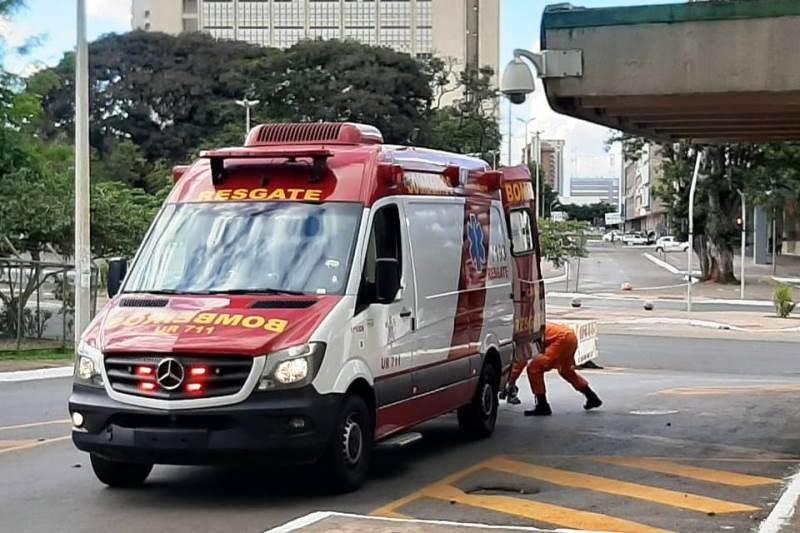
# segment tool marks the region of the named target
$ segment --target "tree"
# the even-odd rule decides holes
[[[600,202],[594,204],[584,205],[572,204],[562,205],[559,210],[567,213],[568,217],[572,220],[583,221],[593,223],[604,218],[604,214],[616,211],[616,207],[604,202]]]
[[[436,149],[467,154],[474,154],[491,161],[494,153],[498,152],[502,139],[495,113],[497,92],[492,85],[493,70],[488,66],[478,70],[468,70],[461,73],[455,88],[461,91],[461,96],[453,105],[435,108],[431,119],[431,138],[429,146]],[[440,71],[434,75],[435,83],[440,83],[443,75]],[[450,74],[446,72],[445,78],[449,78]]]
[[[203,139],[211,137],[224,130],[226,125],[240,120],[243,115],[234,100],[243,97],[258,80],[259,70],[247,68],[254,60],[272,55],[275,51],[236,41],[218,41],[203,33],[187,33],[175,37],[159,33],[137,31],[120,35],[110,34],[90,44],[90,74],[91,142],[99,160],[103,160],[123,143],[128,142],[138,147],[146,161],[152,164],[160,160],[181,161]],[[45,114],[39,125],[40,133],[48,140],[72,140],[74,108],[74,53],[68,53],[56,67],[36,73],[29,82],[31,86],[39,85],[45,77],[57,80],[43,95],[42,101]]]
[[[262,77],[254,87],[256,97],[260,98],[271,117],[285,121],[354,121],[373,125],[381,130],[387,143],[422,143],[429,137],[429,115],[432,96],[431,75],[422,64],[410,56],[385,47],[375,47],[349,41],[303,41],[280,53],[275,53],[252,64],[250,68],[262,72]]]
[[[585,235],[586,223],[577,221],[554,221],[550,219],[540,219],[538,223],[539,227],[541,254],[543,258],[549,261],[558,268],[572,258],[587,256],[585,245],[586,239]]]

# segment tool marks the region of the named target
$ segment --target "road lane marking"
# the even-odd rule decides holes
[[[72,423],[70,419],[64,419],[60,420],[56,420],[16,425],[0,427],[0,431],[7,431],[23,429],[43,426],[47,425],[66,424]]]
[[[699,512],[719,514],[758,511],[759,507],[687,493],[675,491],[586,474],[526,463],[503,458],[490,461],[489,467],[494,470],[535,479],[558,485],[621,496]]]
[[[448,476],[437,481],[431,485],[413,492],[406,496],[382,506],[370,513],[373,516],[390,517],[389,515],[404,506],[425,496],[425,492],[428,487],[441,484],[452,484],[474,473],[486,468],[487,462],[482,462],[458,471]]]
[[[746,393],[773,393],[777,394],[800,393],[800,384],[766,384],[764,385],[730,386],[694,387],[682,387],[666,389],[650,394],[653,395],[699,396],[721,395],[728,395]]]
[[[62,441],[66,440],[71,438],[71,434],[66,436],[58,437],[53,438],[45,439],[41,441],[34,441],[3,449],[0,449],[0,455],[7,453],[35,448],[44,445]]]
[[[36,442],[32,440],[0,440],[0,451],[16,448],[30,444]]]
[[[758,533],[780,533],[793,517],[797,509],[800,498],[800,471],[789,478],[789,481],[785,490],[767,518],[762,521],[758,529]]]
[[[703,441],[667,437],[656,435],[625,433],[618,433],[590,430],[586,430],[577,432],[580,434],[607,439],[629,441],[633,439],[643,440],[664,446],[677,447],[684,451],[687,448],[696,449],[701,446],[707,448],[710,446],[725,453],[738,454],[742,454],[748,456],[755,456],[762,459],[775,459],[799,461],[800,456],[778,452],[774,452],[763,449]]]
[[[620,533],[667,533],[667,530],[659,529],[642,524],[597,513],[583,511],[535,501],[503,496],[470,495],[453,486],[442,484],[427,488],[425,492],[425,496],[448,502],[453,502],[463,505],[506,514],[524,518],[529,520],[547,523],[579,530],[598,531],[612,531]]]
[[[713,483],[737,487],[753,487],[780,483],[780,480],[765,477],[729,472],[686,465],[672,461],[648,458],[620,457],[593,457],[591,461],[607,464],[617,465],[666,474]]]

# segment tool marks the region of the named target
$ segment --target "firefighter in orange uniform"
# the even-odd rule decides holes
[[[590,410],[601,406],[602,402],[586,380],[576,372],[574,356],[578,346],[578,339],[570,327],[549,323],[545,327],[544,353],[532,360],[519,362],[514,365],[510,383],[511,392],[507,394],[509,403],[518,404],[518,400],[513,392],[517,380],[526,366],[531,387],[536,398],[535,409],[526,411],[524,416],[550,416],[552,412],[546,396],[544,373],[551,370],[557,370],[561,377],[587,398],[583,409]]]

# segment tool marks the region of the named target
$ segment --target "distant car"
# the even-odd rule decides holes
[[[657,239],[655,249],[657,253],[676,252],[684,252],[689,248],[689,243],[678,241],[674,236],[665,236]]]
[[[648,244],[648,240],[646,236],[641,233],[638,232],[634,233],[629,233],[622,236],[622,241],[627,245],[644,245]]]
[[[613,231],[609,231],[611,232],[606,233],[602,236],[602,240],[606,242],[613,242],[620,239],[620,235],[619,232]]]

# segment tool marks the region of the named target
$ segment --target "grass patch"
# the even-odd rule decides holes
[[[72,361],[75,354],[71,350],[49,349],[42,349],[40,350],[6,351],[0,351],[0,362],[5,361]]]

